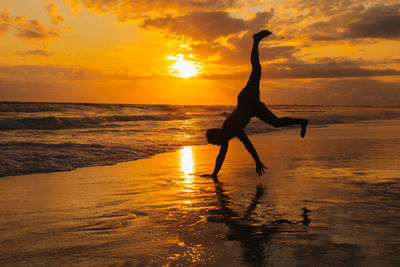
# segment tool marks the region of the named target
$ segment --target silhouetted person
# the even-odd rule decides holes
[[[252,156],[256,164],[256,171],[259,176],[265,173],[265,166],[260,160],[258,155],[252,144],[243,130],[250,121],[252,117],[256,117],[269,124],[275,127],[287,126],[297,124],[301,126],[301,137],[305,137],[308,120],[285,117],[279,118],[270,111],[260,99],[260,95],[259,84],[261,76],[261,66],[259,60],[258,44],[265,37],[269,36],[271,32],[265,30],[253,35],[253,44],[251,54],[252,71],[246,86],[239,94],[236,108],[226,119],[223,124],[222,128],[209,129],[206,133],[207,139],[209,143],[220,146],[220,150],[216,160],[215,168],[211,175],[204,175],[216,177],[224,161],[228,148],[229,140],[237,136]]]

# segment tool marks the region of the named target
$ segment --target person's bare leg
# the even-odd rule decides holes
[[[280,118],[276,117],[276,119],[266,122],[268,123],[275,127],[283,127],[293,125],[299,125],[301,126],[301,130],[300,135],[303,139],[305,137],[307,125],[308,125],[308,121],[307,119],[297,118],[284,117]]]
[[[251,90],[252,89],[256,89],[258,94],[259,94],[259,84],[261,77],[261,67],[259,59],[259,54],[258,47],[261,40],[271,34],[272,33],[266,30],[265,30],[253,35],[253,44],[251,52],[251,61],[252,69],[247,85],[250,85]]]
[[[301,126],[301,130],[300,135],[303,139],[305,137],[307,125],[308,125],[308,120],[306,119],[294,118],[286,117],[282,117],[284,118],[279,118],[271,124],[275,127],[281,127],[293,125],[297,124]]]
[[[280,118],[278,117],[274,114],[261,102],[258,103],[255,110],[256,112],[255,116],[262,120],[263,121],[275,127],[283,127],[293,125],[300,125],[301,129],[300,136],[304,137],[306,133],[306,129],[308,124],[308,119],[296,118],[284,117]]]

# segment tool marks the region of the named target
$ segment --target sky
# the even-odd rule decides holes
[[[400,102],[400,1],[322,0],[249,0],[154,0],[150,1],[128,0],[2,0],[0,4],[0,101],[78,102],[101,103],[179,104],[214,104],[229,105],[236,104],[237,95],[247,82],[251,68],[249,58],[253,34],[263,29],[269,29],[273,34],[260,43],[260,58],[262,66],[261,100],[268,104],[397,106]]]

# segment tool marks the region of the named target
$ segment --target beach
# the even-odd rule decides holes
[[[227,267],[400,267],[400,1],[300,1],[178,0],[174,1],[50,0],[40,1],[2,0],[0,20],[0,267],[59,267],[204,266]]]
[[[238,266],[399,266],[400,230],[398,226],[400,221],[400,133],[399,120],[380,120],[310,127],[305,139],[300,138],[298,128],[251,135],[251,139],[268,171],[264,176],[258,177],[251,157],[238,140],[231,140],[226,160],[217,179],[207,178],[199,175],[212,172],[218,147],[210,145],[185,146],[175,151],[155,155],[151,157],[107,166],[86,167],[68,171],[1,177],[0,183],[0,261],[2,266],[169,266],[181,265]]]

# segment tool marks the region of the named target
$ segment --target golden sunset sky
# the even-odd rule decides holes
[[[261,99],[268,104],[386,105],[400,105],[400,1],[320,0],[245,1],[237,0],[64,0],[2,0],[0,6],[0,101],[31,101],[171,104],[235,104],[238,93],[246,84],[250,69],[249,57],[253,34],[265,28],[274,33],[261,43],[260,53],[263,69],[261,85]]]

